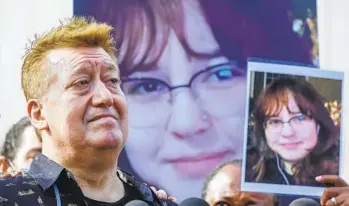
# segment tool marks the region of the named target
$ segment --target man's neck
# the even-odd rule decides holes
[[[125,191],[124,186],[122,182],[117,175],[117,170],[111,170],[104,173],[96,174],[89,174],[86,170],[72,169],[70,170],[73,174],[84,195],[85,196],[91,199],[104,202],[115,202],[121,199],[125,195]]]
[[[117,175],[117,161],[118,153],[113,151],[95,151],[93,148],[88,151],[81,151],[77,153],[66,151],[55,151],[50,147],[45,147],[44,144],[42,153],[52,160],[58,163],[71,172],[81,189],[84,195],[85,196],[91,199],[103,202],[116,202],[124,196],[125,192],[123,184]],[[44,148],[50,148],[48,151]],[[63,153],[66,155],[59,155]]]

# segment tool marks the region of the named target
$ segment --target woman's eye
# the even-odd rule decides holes
[[[245,74],[244,70],[229,66],[230,65],[226,65],[224,66],[220,66],[211,70],[210,69],[207,73],[203,73],[199,76],[203,78],[199,78],[197,79],[201,79],[200,82],[208,85],[217,87],[218,86],[225,86],[230,85],[238,79],[245,76]]]
[[[142,82],[132,86],[134,87],[132,87],[129,91],[131,94],[149,94],[155,92],[160,92],[166,89],[166,86],[160,83],[156,82]]]
[[[300,115],[295,118],[300,121],[305,120],[305,116],[304,115]]]
[[[223,81],[232,79],[234,76],[233,71],[229,68],[224,68],[217,70],[213,72],[208,76],[207,81]]]

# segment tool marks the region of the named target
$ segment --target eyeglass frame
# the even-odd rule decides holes
[[[228,61],[228,62],[210,66],[195,73],[191,77],[188,83],[174,86],[169,84],[163,80],[157,78],[147,77],[122,77],[121,80],[121,87],[123,90],[123,84],[126,82],[130,82],[143,80],[148,81],[155,81],[163,83],[169,90],[170,92],[176,89],[181,88],[191,88],[193,81],[200,75],[217,67],[227,65],[232,65],[234,62],[234,65],[236,65],[238,69],[239,70],[243,70],[244,77],[246,77],[246,68],[242,68],[238,67],[237,61]]]
[[[281,122],[279,123],[282,123],[280,131],[277,132],[281,132],[282,130],[282,129],[286,123],[290,125],[293,129],[296,129],[292,126],[291,121],[300,117],[301,116],[302,116],[307,118],[309,118],[304,121],[309,120],[313,120],[315,119],[311,116],[313,115],[301,114],[299,115],[295,115],[297,116],[291,117],[288,121],[284,121],[277,119]],[[268,121],[272,119],[272,117],[264,121],[263,125],[266,130],[268,128],[267,123]]]

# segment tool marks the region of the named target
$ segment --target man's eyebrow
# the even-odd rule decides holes
[[[111,70],[118,68],[117,67],[114,62],[113,62],[110,60],[103,60],[102,62],[102,66],[103,64],[104,66],[109,68]]]

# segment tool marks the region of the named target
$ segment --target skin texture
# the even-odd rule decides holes
[[[274,204],[274,196],[272,195],[259,193],[247,192],[243,192],[240,190],[241,186],[240,184],[241,182],[240,178],[241,174],[241,168],[238,166],[232,165],[228,165],[223,167],[211,181],[208,186],[207,190],[207,194],[205,200],[212,206],[270,206]]]

